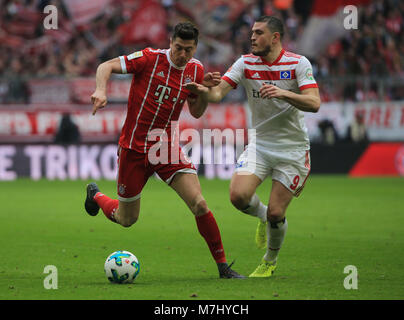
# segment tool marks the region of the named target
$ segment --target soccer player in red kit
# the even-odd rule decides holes
[[[177,139],[173,139],[175,127],[171,125],[177,121],[186,100],[193,117],[199,118],[204,112],[208,103],[185,88],[185,84],[192,82],[213,86],[220,82],[220,75],[213,73],[204,74],[204,67],[198,60],[193,58],[198,42],[198,29],[189,22],[176,24],[171,40],[169,49],[153,49],[149,48],[110,60],[99,65],[96,75],[96,89],[91,98],[93,105],[93,114],[107,105],[106,86],[111,73],[132,73],[133,77],[129,95],[127,115],[119,140],[118,159],[118,199],[112,199],[101,193],[95,183],[90,183],[87,187],[85,206],[86,212],[94,217],[101,208],[107,218],[125,227],[129,227],[137,221],[139,215],[141,192],[149,177],[155,172],[179,194],[194,215],[199,232],[206,242],[213,257],[217,264],[220,278],[244,278],[227,264],[220,233],[214,217],[201,193],[201,189],[194,165],[184,157],[180,148],[161,148],[160,152],[168,152],[167,162],[162,161],[155,163],[149,156],[150,151],[164,142],[168,145],[174,145]],[[181,161],[171,161],[173,152],[177,152]],[[161,132],[160,137],[151,138],[155,132]]]

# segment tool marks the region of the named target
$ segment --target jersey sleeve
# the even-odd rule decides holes
[[[313,75],[312,66],[310,62],[306,57],[302,56],[302,57],[296,68],[296,77],[298,85],[300,91],[310,88],[318,88],[318,86],[315,80]]]
[[[148,49],[144,49],[144,50],[133,52],[132,54],[121,56],[119,57],[121,65],[122,72],[123,74],[130,73],[137,73],[142,71],[144,67],[147,63],[149,53]]]
[[[227,71],[222,77],[222,79],[228,83],[235,89],[240,82],[244,74],[244,62],[242,57],[240,57]]]
[[[200,84],[203,82],[204,74],[204,68],[202,64],[200,63],[196,64],[195,65],[194,77],[193,81],[199,84]],[[197,98],[197,95],[192,93],[190,93],[189,96],[191,98]]]
[[[199,84],[201,84],[203,82],[204,74],[204,68],[202,64],[198,64],[197,66],[196,73],[194,81]]]

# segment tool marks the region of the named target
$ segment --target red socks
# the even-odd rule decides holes
[[[105,195],[100,192],[98,192],[94,197],[94,201],[97,203],[104,213],[106,217],[110,220],[114,222],[116,222],[113,216],[118,207],[118,205],[119,201],[116,199],[112,199]]]
[[[225,253],[222,244],[220,232],[215,219],[211,211],[210,210],[207,214],[200,216],[195,217],[198,229],[201,235],[205,240],[214,259],[218,263],[226,263]],[[119,201],[116,199],[112,199],[105,195],[99,192],[94,196],[94,201],[97,203],[104,213],[107,218],[115,223],[114,214],[118,207]]]
[[[198,229],[201,235],[205,240],[214,259],[218,263],[225,263],[226,261],[225,254],[222,243],[221,238],[220,232],[215,219],[211,211],[210,210],[207,214],[200,216],[195,217]]]

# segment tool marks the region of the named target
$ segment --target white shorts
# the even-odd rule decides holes
[[[249,144],[239,158],[237,162],[235,171],[238,173],[255,174],[262,182],[268,175],[272,176],[272,179],[280,182],[297,197],[301,192],[310,172],[310,155],[309,150],[285,151],[282,152],[265,149],[261,147],[257,148],[255,144]]]

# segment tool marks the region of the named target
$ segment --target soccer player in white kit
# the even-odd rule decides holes
[[[293,196],[298,196],[302,190],[310,171],[310,144],[304,120],[303,112],[318,112],[321,102],[318,87],[312,73],[312,68],[308,58],[284,50],[281,43],[284,32],[282,21],[273,16],[263,16],[254,23],[251,36],[252,52],[239,58],[225,74],[218,86],[211,88],[195,83],[188,84],[187,88],[209,102],[220,102],[227,93],[239,84],[243,85],[246,91],[251,112],[251,123],[256,135],[250,137],[248,146],[238,159],[235,172],[230,183],[230,199],[233,205],[242,212],[260,218],[256,235],[257,247],[267,248],[262,261],[250,277],[271,277],[276,267],[277,258],[287,230],[286,210]],[[256,189],[268,175],[272,177],[272,186],[267,207],[262,203],[256,194]]]

